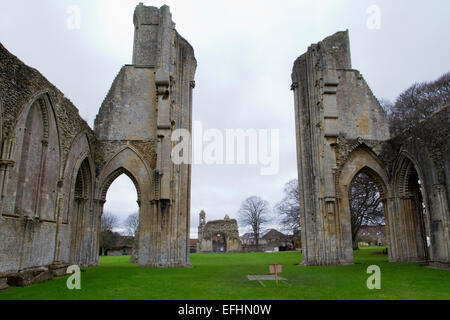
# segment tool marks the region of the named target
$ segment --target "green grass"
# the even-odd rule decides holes
[[[50,281],[23,288],[12,287],[4,291],[0,291],[0,299],[168,299],[188,300],[275,299],[445,299],[450,299],[450,271],[425,268],[421,263],[387,263],[387,255],[377,254],[382,248],[363,248],[355,252],[355,264],[350,266],[326,267],[310,267],[298,266],[302,256],[297,252],[216,254],[191,254],[192,269],[150,269],[140,268],[128,262],[129,256],[109,257],[101,257],[99,267],[83,268],[81,275],[81,290],[68,290],[66,286],[67,277],[57,278]],[[272,263],[280,263],[284,266],[282,276],[288,279],[288,283],[281,282],[277,288],[274,281],[264,281],[266,287],[262,287],[257,281],[247,281],[246,275],[251,274],[255,275],[268,273],[268,266]],[[366,272],[368,265],[377,264],[381,269],[381,290],[368,290],[365,282],[369,276]]]

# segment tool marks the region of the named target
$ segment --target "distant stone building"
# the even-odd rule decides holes
[[[189,245],[190,243],[189,249],[190,247],[190,253],[197,253],[198,251],[198,247],[199,243],[198,239],[190,239]]]
[[[252,232],[244,234],[242,237],[240,237],[243,247],[247,251],[255,251],[278,250],[285,250],[292,249],[294,245],[294,237],[291,235],[286,235],[275,229],[270,229],[263,232],[259,235],[258,243],[258,247],[256,247],[256,243],[254,235]]]
[[[360,230],[358,232],[357,236],[359,241],[357,242],[362,243],[367,243],[367,245],[379,246],[386,245],[386,226],[384,225],[363,225],[365,226],[361,226]]]
[[[289,248],[292,247],[292,236],[286,235],[282,233],[275,229],[270,229],[263,235],[262,239],[266,241],[269,246]]]
[[[113,247],[107,251],[107,256],[131,255],[132,253],[134,240],[134,236],[120,236],[120,237]]]
[[[230,219],[227,214],[223,220],[218,220],[206,222],[205,216],[206,216],[205,212],[202,210],[199,215],[198,239],[199,243],[198,248],[199,252],[241,252],[241,242],[239,238],[238,224],[235,219]]]

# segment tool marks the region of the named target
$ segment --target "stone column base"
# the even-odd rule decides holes
[[[48,268],[44,267],[37,268],[28,269],[8,274],[7,279],[7,284],[11,286],[19,286],[19,287],[32,285],[33,284],[50,280],[53,278],[53,274]]]
[[[446,270],[450,270],[450,261],[449,263],[436,261],[432,261],[429,263],[429,267],[432,268],[442,269]]]
[[[7,283],[7,276],[3,274],[0,274],[0,290],[5,290],[9,288],[9,285]]]
[[[49,266],[49,269],[52,273],[54,277],[58,277],[63,276],[67,274],[67,269],[69,265],[67,264],[62,263],[58,262],[54,262],[53,264]]]

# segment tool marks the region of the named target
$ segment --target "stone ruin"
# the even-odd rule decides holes
[[[308,48],[307,52],[295,61],[292,74],[292,89],[294,93],[299,187],[304,265],[344,265],[353,263],[349,199],[349,189],[353,179],[359,172],[364,172],[376,182],[381,197],[386,223],[389,261],[403,262],[416,261],[428,261],[436,265],[448,265],[450,260],[449,200],[450,180],[448,125],[448,107],[442,108],[430,119],[396,137],[390,137],[387,116],[362,76],[357,70],[352,69],[348,31],[339,32]]]
[[[198,238],[199,241],[198,246],[198,252],[241,252],[241,242],[239,236],[238,222],[234,219],[230,219],[228,215],[225,216],[223,220],[218,220],[206,222],[206,213],[202,210],[199,215]]]
[[[98,266],[100,222],[108,188],[119,175],[126,174],[136,186],[139,208],[139,229],[134,258],[140,267],[189,267],[190,195],[191,166],[187,164],[175,165],[171,160],[171,133],[177,129],[192,130],[192,94],[196,64],[193,47],[175,31],[169,7],[148,7],[140,3],[134,11],[135,34],[132,64],[122,67],[105,99],[95,120],[94,130],[79,116],[77,108],[38,71],[26,65],[0,45],[0,138],[1,144],[0,169],[0,287],[7,287],[6,282],[15,285],[24,285],[49,279],[54,275],[64,274],[67,265]]]
[[[27,66],[0,44],[0,289],[11,285],[26,285],[64,274],[68,265],[98,266],[100,222],[108,188],[119,175],[126,174],[134,182],[138,195],[140,224],[133,257],[140,267],[189,267],[190,193],[191,166],[187,164],[174,164],[171,160],[171,133],[177,129],[192,129],[192,94],[196,64],[193,47],[175,31],[168,6],[156,8],[138,4],[134,14],[135,35],[132,64],[126,65],[120,70],[95,119],[94,131],[79,115],[77,108],[37,70]],[[303,265],[343,265],[353,263],[348,191],[353,178],[360,172],[368,174],[377,184],[381,195],[386,222],[390,261],[429,261],[433,264],[449,266],[450,262],[449,200],[450,182],[448,123],[448,107],[442,108],[431,118],[396,137],[390,137],[385,113],[360,73],[352,68],[348,32],[339,32],[314,45],[295,61],[292,76],[292,89],[294,93],[303,253]],[[241,251],[236,220],[205,221],[204,211],[199,228],[200,251]]]

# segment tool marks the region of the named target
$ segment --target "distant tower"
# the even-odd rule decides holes
[[[206,224],[206,214],[204,210],[202,210],[199,215],[199,219],[198,234],[198,239],[200,244],[202,237],[203,239],[203,233],[204,227]]]

